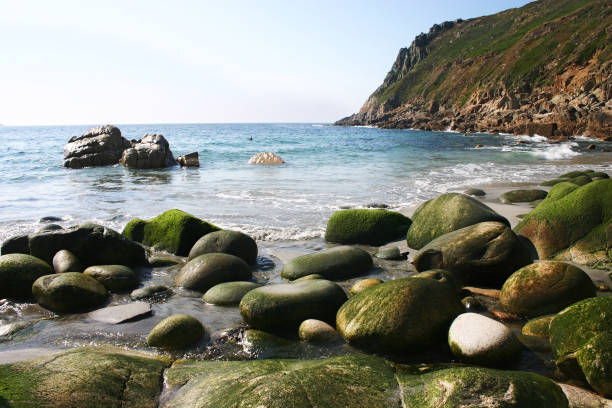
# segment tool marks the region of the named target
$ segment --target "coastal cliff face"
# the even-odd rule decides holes
[[[563,139],[573,135],[582,135],[612,140],[612,3],[608,0],[540,0],[515,9],[468,20],[459,20],[434,25],[427,34],[418,35],[409,47],[401,49],[396,60],[381,86],[370,96],[359,112],[338,121],[335,125],[372,125],[384,128],[414,128],[428,130],[453,130],[461,132],[481,131],[532,135],[537,134],[551,138]]]

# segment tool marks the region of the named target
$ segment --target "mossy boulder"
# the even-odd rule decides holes
[[[82,273],[74,272],[68,272],[61,274],[56,274],[43,276],[37,279],[32,286],[32,293],[38,303],[42,306],[54,312],[61,313],[66,313],[92,309],[106,302],[108,295],[107,289],[95,279]]]
[[[189,253],[189,260],[193,259],[198,256],[209,253],[225,253],[237,256],[243,260],[248,264],[252,264],[256,263],[258,250],[255,240],[243,233],[237,231],[225,230],[220,230],[209,233],[200,238],[191,249]]]
[[[197,344],[204,335],[205,331],[199,320],[191,316],[183,314],[175,314],[164,319],[155,326],[150,332],[146,340],[149,346],[170,350],[177,350],[186,348],[193,345]]]
[[[334,280],[345,279],[362,275],[368,272],[371,268],[373,264],[371,256],[365,251],[357,247],[345,246],[339,246],[310,254],[299,256],[289,261],[284,267],[281,272],[281,276],[286,279],[294,280],[307,275],[313,274],[317,274],[321,275],[327,279]]]
[[[412,218],[412,223],[407,233],[407,243],[410,248],[420,249],[434,239],[448,233],[468,226],[487,221],[495,221],[510,225],[506,218],[500,215],[480,201],[469,196],[457,193],[448,193],[439,196],[422,204],[415,212]]]
[[[532,262],[533,258],[530,250],[525,246],[508,226],[499,222],[482,222],[443,235],[428,243],[415,255],[413,263],[418,272],[433,269],[442,269],[454,272],[464,282],[501,285],[515,270]]]
[[[411,223],[409,218],[397,212],[379,209],[350,209],[335,212],[330,218],[327,225],[325,236],[326,241],[344,244],[361,244],[377,246],[401,237],[405,235]]]
[[[249,291],[242,299],[240,303],[240,312],[245,322],[257,329],[268,331],[287,329],[296,329],[306,319],[318,319],[326,322],[333,323],[338,309],[346,301],[347,297],[341,287],[330,281],[318,279],[284,284],[271,284]]]
[[[500,304],[509,312],[521,316],[534,317],[556,313],[576,302],[583,299],[596,296],[596,288],[590,277],[578,267],[563,262],[547,261],[541,261],[526,266],[513,273],[504,284],[500,293]]]
[[[526,202],[530,202],[543,199],[547,197],[547,192],[543,190],[537,189],[520,189],[518,190],[514,190],[508,191],[499,196],[499,200],[503,203],[507,204],[514,203]]]
[[[513,364],[520,355],[522,346],[510,328],[495,320],[476,313],[465,313],[458,316],[451,325],[448,334],[448,342],[453,355],[464,362],[483,365],[498,366],[505,366]]]
[[[541,260],[553,257],[560,260],[573,260],[580,263],[590,263],[598,261],[610,261],[610,255],[608,251],[612,236],[610,231],[612,222],[612,179],[605,179],[596,181],[575,189],[564,195],[553,199],[547,198],[525,217],[515,228],[516,233],[526,237],[532,242],[536,249]]]
[[[546,315],[548,316],[543,316],[530,320],[522,327],[521,332],[523,335],[528,336],[538,337],[548,339],[549,337],[549,331],[550,323],[555,316],[556,315]]]
[[[50,265],[40,259],[29,255],[21,254],[9,254],[0,256],[0,298],[28,298],[32,296],[32,285],[39,277],[47,275],[55,273]]]
[[[336,327],[345,339],[356,346],[379,351],[404,352],[411,352],[442,339],[450,322],[464,310],[457,295],[448,285],[429,279],[408,277],[387,282],[375,286],[352,297],[339,309],[336,318]]]
[[[83,272],[83,267],[81,263],[75,255],[71,252],[67,250],[60,250],[55,254],[53,258],[52,263],[55,273],[74,272]]]
[[[593,181],[592,180],[588,175],[581,175],[576,177],[567,179],[568,182],[579,185],[579,186],[583,186]]]
[[[131,268],[121,265],[98,265],[85,268],[84,274],[92,277],[105,286],[110,292],[124,292],[133,290],[138,286],[139,282],[138,276],[136,274]]]
[[[227,282],[216,285],[206,291],[201,299],[205,302],[216,305],[238,305],[245,294],[252,290],[263,285],[251,282],[242,282],[239,281],[235,282]]]
[[[565,196],[575,190],[581,187],[573,183],[565,182],[561,182],[552,187],[549,192],[546,198],[546,202],[549,203],[553,201],[557,200]]]
[[[612,297],[607,296],[586,299],[576,303],[563,310],[551,320],[549,332],[553,355],[557,365],[565,375],[571,378],[588,381],[591,386],[598,392],[609,397],[612,393],[612,359],[610,355],[611,346],[610,339],[612,331]]]
[[[74,349],[56,354],[11,364],[0,365],[0,405],[8,407],[77,407],[81,408],[118,407],[148,408],[156,406],[158,396],[161,391],[162,375],[169,362],[164,359],[116,348],[87,348]]]
[[[179,256],[188,256],[189,252],[196,242],[203,236],[211,232],[221,229],[194,216],[180,210],[174,209],[165,212],[147,221],[136,219],[130,221],[123,230],[123,235],[131,240],[142,243],[144,245],[155,248],[157,250],[166,251]]]
[[[196,257],[183,266],[175,279],[177,285],[185,288],[204,292],[216,285],[224,282],[248,280],[253,276],[250,268],[242,259],[232,255],[220,253],[211,253]]]
[[[363,291],[380,284],[384,282],[383,281],[379,279],[373,278],[366,278],[368,279],[363,279],[356,282],[353,285],[350,289],[350,295],[353,296]]]
[[[314,319],[307,319],[301,323],[298,329],[298,336],[300,340],[317,343],[323,343],[336,340],[340,338],[340,334],[329,324],[320,320]]]

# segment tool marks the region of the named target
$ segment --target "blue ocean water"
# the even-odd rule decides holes
[[[428,132],[413,130],[385,130],[362,127],[335,127],[316,124],[184,124],[118,125],[126,139],[139,139],[146,133],[161,133],[167,138],[175,156],[195,151],[199,151],[201,167],[185,169],[179,167],[157,170],[130,170],[119,165],[75,170],[63,168],[63,147],[71,136],[79,135],[92,126],[0,127],[0,241],[19,233],[26,233],[40,228],[39,219],[44,216],[59,216],[66,227],[90,219],[119,230],[133,217],[150,218],[168,209],[179,208],[225,228],[233,228],[249,233],[259,240],[299,240],[321,237],[330,214],[341,208],[364,206],[371,203],[384,203],[393,208],[411,206],[442,193],[479,185],[545,180],[572,169],[591,168],[606,171],[612,160],[612,153],[586,151],[587,144],[595,143],[603,150],[610,144],[583,139],[552,145],[539,137],[532,138],[482,134],[467,135],[445,132]],[[250,156],[263,151],[273,151],[287,163],[279,166],[259,166],[246,164]],[[519,139],[527,140],[529,144],[516,144]]]

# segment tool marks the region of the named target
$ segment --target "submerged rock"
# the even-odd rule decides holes
[[[175,279],[176,285],[189,289],[205,292],[214,286],[224,282],[249,280],[252,276],[251,268],[241,259],[233,255],[218,253],[208,253],[210,254],[201,255],[193,259],[184,265]]]
[[[158,299],[162,299],[170,296],[174,293],[170,289],[165,286],[159,285],[153,285],[142,288],[133,290],[130,294],[130,298],[133,300],[151,299],[153,300]]]
[[[21,254],[0,255],[0,299],[5,298],[28,298],[32,296],[32,284],[40,277],[54,273],[50,265],[40,259],[29,255]]]
[[[199,153],[197,152],[193,152],[177,158],[177,162],[182,166],[180,167],[198,167],[200,166],[199,159]]]
[[[501,202],[506,204],[524,202],[530,202],[545,199],[547,195],[546,191],[538,189],[524,189],[520,190],[514,190],[503,193],[499,198]]]
[[[139,283],[138,277],[131,268],[121,265],[98,265],[89,267],[83,272],[84,274],[92,277],[104,285],[110,292],[123,292],[130,291],[137,287]]]
[[[256,242],[249,236],[241,232],[228,230],[220,230],[211,232],[203,236],[194,244],[189,253],[189,260],[193,259],[198,256],[209,253],[224,253],[236,256],[242,259],[248,264],[255,264],[257,260],[257,256],[258,250]]]
[[[39,278],[35,281],[32,287],[32,293],[38,303],[42,306],[54,312],[61,313],[77,312],[82,310],[91,309],[101,305],[107,300],[108,294],[106,288],[92,277],[76,272],[67,272],[62,274],[47,275]]]
[[[88,318],[104,323],[117,324],[145,316],[150,315],[152,311],[150,303],[144,302],[133,302],[131,303],[107,307],[94,311],[88,314]]]
[[[126,237],[132,240],[154,248],[157,250],[166,251],[179,256],[187,256],[194,245],[201,237],[211,232],[220,230],[219,228],[187,213],[177,209],[169,210],[150,220],[146,221],[139,219],[134,219],[129,222],[124,229],[122,234]]]
[[[131,145],[131,147],[123,151],[121,158],[121,164],[128,167],[142,169],[168,167],[177,164],[170,149],[168,141],[161,134],[145,134],[140,141]]]
[[[72,137],[64,148],[64,161],[63,166],[70,168],[77,168],[109,165],[118,163],[122,155],[123,151],[132,145],[128,140],[121,136],[121,132],[117,127],[109,125],[92,128],[79,137]]]
[[[339,246],[321,251],[296,257],[289,261],[284,267],[281,272],[281,276],[286,279],[293,280],[311,274],[318,274],[323,276],[327,279],[333,280],[346,279],[352,277],[363,275],[369,271],[373,264],[371,256],[366,252],[360,248],[347,246]]]
[[[183,349],[198,343],[203,336],[205,332],[204,328],[198,319],[184,314],[177,314],[165,318],[152,329],[147,338],[147,343],[149,346],[156,347],[168,350],[176,350]]]
[[[330,218],[328,222],[325,234],[326,241],[344,244],[354,244],[381,245],[404,236],[411,223],[410,219],[397,212],[378,209],[349,209],[335,212]]]
[[[271,152],[264,152],[256,154],[249,159],[248,164],[271,165],[276,165],[285,163],[280,157],[275,154]]]
[[[235,282],[228,282],[219,284],[212,287],[205,292],[202,298],[204,302],[216,305],[238,305],[246,293],[263,285],[251,282],[244,282],[239,281]]]
[[[83,267],[81,263],[75,255],[71,252],[67,250],[59,250],[54,256],[52,260],[53,267],[56,273],[73,272],[83,272]]]

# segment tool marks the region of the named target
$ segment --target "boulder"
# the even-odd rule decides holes
[[[457,295],[449,286],[435,280],[409,277],[386,282],[375,286],[352,297],[339,309],[336,318],[336,327],[347,341],[357,346],[384,352],[411,352],[442,339],[450,322],[464,310]]]
[[[330,281],[318,279],[284,284],[271,284],[249,291],[242,299],[240,303],[240,312],[246,323],[255,328],[266,331],[272,331],[286,329],[296,329],[306,319],[316,319],[331,323],[334,319],[338,309],[347,299],[346,295],[340,286]]]
[[[448,334],[448,342],[453,355],[463,362],[482,365],[497,366],[511,365],[518,359],[522,348],[521,344],[511,330],[502,323],[476,313],[465,313],[458,316],[451,325]]]
[[[198,343],[203,336],[205,332],[204,328],[198,319],[184,314],[175,314],[164,319],[153,328],[146,339],[148,345],[152,347],[156,347],[168,350],[176,350],[183,349]]]
[[[177,164],[169,147],[168,141],[161,134],[145,134],[140,141],[131,145],[131,147],[123,151],[121,158],[121,164],[130,168],[146,169],[151,168],[162,168],[171,166]]]
[[[549,329],[549,336],[554,358],[557,365],[566,376],[580,380],[585,380],[599,393],[607,397],[612,396],[612,297],[606,296],[586,299],[578,302],[563,310],[552,319]]]
[[[541,261],[526,266],[513,273],[503,285],[500,295],[500,305],[509,312],[521,316],[534,317],[556,313],[570,305],[583,299],[596,296],[596,288],[590,277],[583,271],[575,266],[561,262],[549,261]]]
[[[353,296],[365,290],[375,286],[383,283],[383,281],[379,279],[373,278],[366,278],[368,279],[363,279],[356,282],[353,285],[350,289],[350,295]]]
[[[399,260],[403,259],[400,250],[398,246],[391,246],[389,247],[380,248],[374,256],[377,258],[381,259],[390,260]]]
[[[114,264],[127,265],[141,265],[146,263],[145,251],[142,246],[130,240],[113,230],[93,223],[87,223],[61,230],[35,233],[27,236],[16,237],[10,242],[2,246],[2,254],[14,252],[26,253],[39,258],[51,264],[55,254],[61,250],[67,250],[71,252],[80,260],[83,267],[94,265]]]
[[[251,282],[244,282],[239,281],[235,282],[227,282],[216,285],[206,291],[201,299],[205,302],[216,305],[226,306],[230,306],[238,305],[245,294],[252,290],[263,285]]]
[[[463,305],[465,309],[465,310],[470,312],[475,311],[482,311],[487,309],[485,307],[479,299],[473,296],[467,296],[461,299],[462,306]]]
[[[538,189],[522,189],[520,190],[514,190],[508,191],[499,196],[499,200],[503,203],[508,204],[512,203],[529,202],[545,199],[547,195],[546,191]]]
[[[199,161],[199,153],[197,152],[193,152],[177,158],[177,162],[182,166],[180,167],[198,167],[200,166]]]
[[[248,164],[269,165],[276,165],[285,163],[280,157],[275,154],[271,152],[264,152],[256,154],[249,159]]]
[[[286,279],[293,280],[311,274],[318,274],[324,276],[326,279],[335,280],[345,279],[365,274],[372,268],[373,262],[371,256],[365,251],[357,247],[343,246],[338,246],[318,252],[297,257],[289,261],[284,267],[281,272],[281,276]]]
[[[571,260],[579,263],[588,264],[610,261],[609,247],[612,240],[612,213],[610,205],[612,201],[612,178],[595,181],[575,189],[564,195],[555,194],[553,198],[549,196],[524,218],[515,228],[516,233],[526,237],[532,242],[538,254],[540,259],[554,258],[560,260]]]
[[[121,131],[116,126],[106,125],[91,129],[84,133],[79,137],[72,137],[64,148],[64,167],[73,168],[78,168],[109,165],[118,163],[124,150],[131,147],[131,143],[121,135]]]
[[[83,272],[83,267],[81,263],[75,255],[71,252],[67,250],[60,250],[53,256],[52,263],[55,273],[74,272]]]
[[[312,319],[307,319],[301,323],[298,329],[298,336],[301,340],[316,343],[323,343],[336,340],[341,337],[338,332],[331,326],[327,323],[320,320]]]
[[[415,255],[413,263],[418,272],[433,269],[443,269],[457,274],[460,279],[467,283],[488,284],[500,285],[517,269],[532,262],[533,258],[531,252],[519,239],[507,225],[497,222],[481,222],[440,236],[427,244]]]
[[[33,256],[22,254],[9,254],[0,256],[0,299],[5,298],[18,298],[16,299],[28,298],[32,296],[32,284],[39,278],[53,273],[53,269],[45,262]]]
[[[399,238],[405,235],[412,221],[400,213],[381,209],[350,209],[335,212],[330,218],[328,222],[325,234],[326,241],[344,244],[361,244],[377,246]]]
[[[470,188],[466,190],[465,190],[463,194],[471,196],[482,197],[486,195],[486,193],[484,190],[476,188]]]
[[[83,272],[84,274],[92,277],[105,286],[110,292],[126,292],[135,289],[139,283],[138,277],[132,269],[126,266],[120,265],[97,265],[89,267]]]
[[[530,336],[543,338],[548,339],[549,337],[549,327],[551,322],[555,315],[549,315],[547,316],[543,316],[530,320],[522,327],[521,332],[524,336]]]
[[[42,232],[60,230],[64,228],[60,225],[56,224],[47,224],[39,229],[37,232]]]
[[[412,223],[407,233],[407,243],[410,248],[420,249],[434,239],[445,234],[468,226],[487,221],[495,221],[511,226],[506,219],[478,200],[466,195],[455,193],[447,193],[424,203],[414,212],[412,219]]]
[[[189,289],[205,292],[214,286],[224,282],[239,281],[251,279],[252,275],[250,267],[241,259],[233,255],[218,253],[210,253],[196,257],[183,266],[175,279],[175,283],[179,286]]]
[[[165,286],[159,285],[153,285],[142,288],[133,290],[130,294],[130,298],[133,300],[141,300],[145,299],[152,300],[161,300],[166,298],[172,295],[174,293],[170,289]]]
[[[126,226],[123,231],[123,235],[132,240],[154,248],[157,250],[166,251],[179,256],[187,256],[194,245],[201,237],[211,232],[220,230],[219,228],[196,217],[177,209],[173,209],[165,212],[150,220],[146,221],[139,219],[133,219]]]
[[[169,364],[167,359],[117,348],[87,348],[73,349],[33,359],[0,366],[0,405],[8,407],[77,407],[81,408],[118,407],[148,408],[156,406],[163,379],[163,371]]]
[[[185,262],[184,258],[172,255],[163,255],[158,253],[158,254],[150,256],[149,255],[148,262],[151,267],[164,267],[177,265],[186,263]]]
[[[190,250],[188,259],[191,260],[198,256],[210,253],[224,253],[234,255],[242,259],[248,264],[255,264],[257,261],[257,256],[258,250],[256,242],[249,236],[241,232],[228,230],[221,230],[208,233],[199,239]]]
[[[426,278],[433,279],[441,283],[445,284],[454,291],[459,292],[462,288],[462,283],[454,273],[446,270],[440,269],[434,269],[420,272],[412,277],[419,278]]]
[[[32,286],[32,293],[38,303],[42,306],[54,312],[61,313],[75,312],[87,309],[91,309],[101,305],[107,300],[108,294],[106,289],[103,285],[93,278],[82,273],[74,272],[65,272],[67,273],[49,275],[43,276],[37,279]]]
[[[319,274],[311,274],[304,276],[294,280],[294,282],[302,281],[306,280],[319,279],[325,279],[325,277]]]

